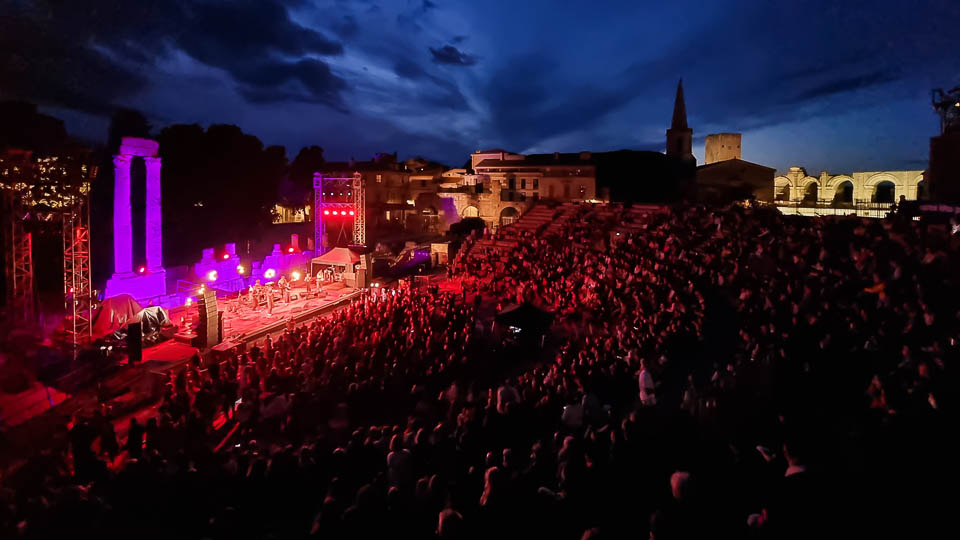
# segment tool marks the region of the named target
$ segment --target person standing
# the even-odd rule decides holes
[[[647,365],[647,361],[645,359],[641,359],[640,364],[641,369],[638,377],[639,387],[639,394],[641,402],[644,406],[652,406],[656,405],[655,385],[654,380]]]

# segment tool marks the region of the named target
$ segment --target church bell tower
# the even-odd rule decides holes
[[[682,82],[682,78],[678,83],[673,114],[671,128],[666,131],[667,146],[666,147],[666,154],[670,156],[676,156],[685,160],[695,160],[692,151],[692,129],[688,128]]]

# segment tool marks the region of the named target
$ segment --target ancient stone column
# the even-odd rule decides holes
[[[115,169],[114,174],[115,178],[113,219],[114,225],[114,275],[127,275],[132,274],[132,232],[131,193],[130,184],[132,155],[115,155],[113,160]]]
[[[145,157],[146,178],[145,239],[145,253],[148,270],[155,271],[162,269],[163,264],[162,257],[161,181],[161,157]]]

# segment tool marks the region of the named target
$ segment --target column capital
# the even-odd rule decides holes
[[[115,168],[123,165],[129,165],[132,161],[133,156],[126,154],[117,154],[113,156],[113,161]]]
[[[157,156],[148,156],[142,158],[147,166],[160,166],[162,162],[162,158]]]

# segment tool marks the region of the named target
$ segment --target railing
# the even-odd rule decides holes
[[[890,211],[894,203],[880,203],[867,200],[858,200],[852,203],[820,200],[815,201],[809,200],[790,201],[776,200],[773,204],[786,213],[797,215],[816,216],[844,216],[854,214],[860,217],[885,218]]]

